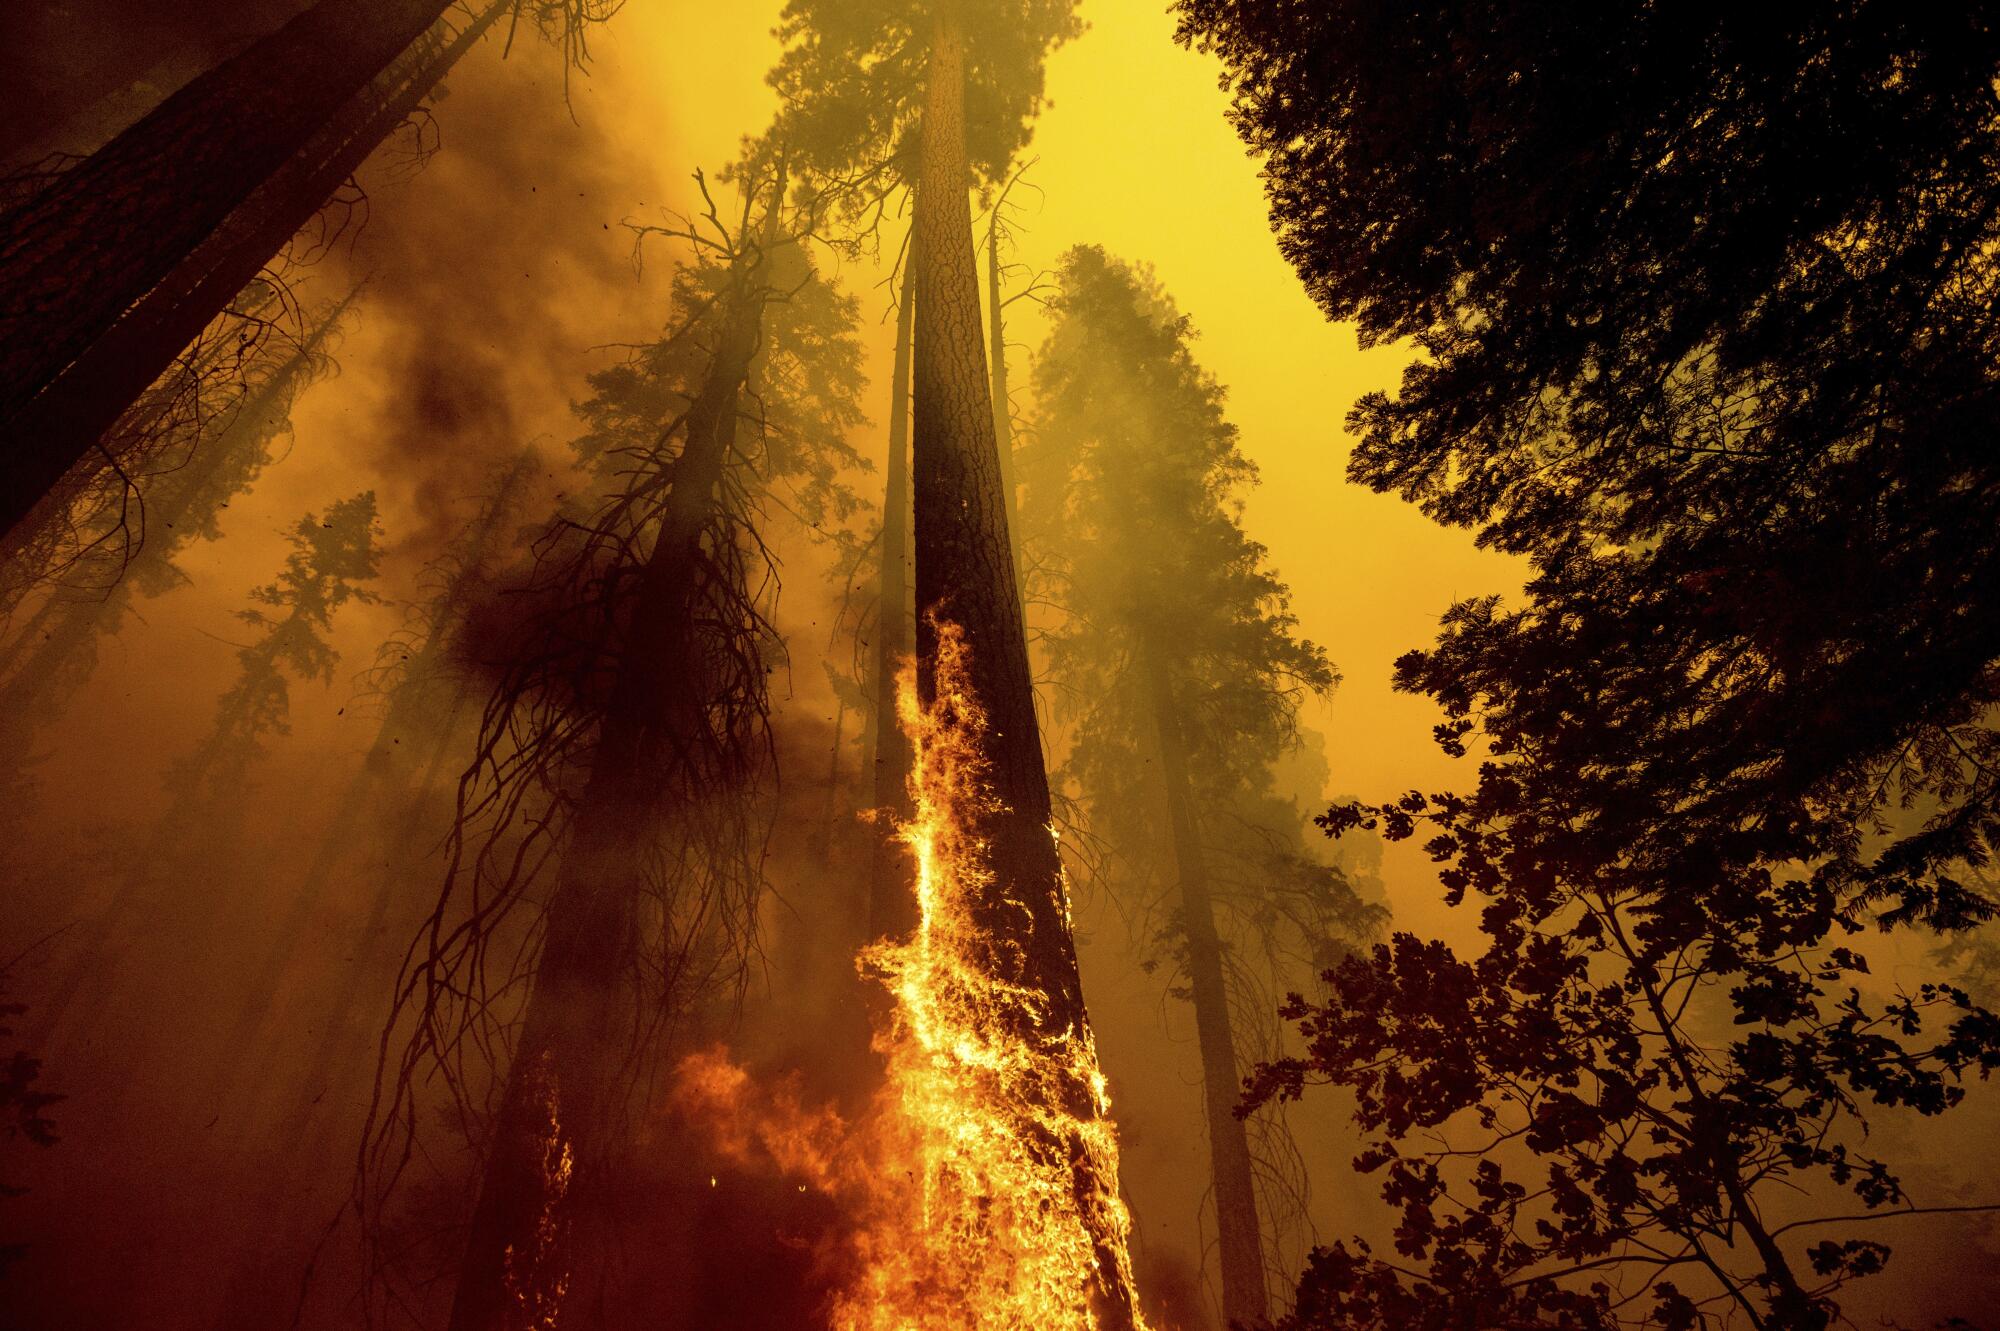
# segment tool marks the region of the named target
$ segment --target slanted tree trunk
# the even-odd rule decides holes
[[[191,393],[199,407],[202,387],[219,370],[224,359],[241,351],[240,345],[225,333],[184,350],[172,371],[142,392],[83,459],[37,502],[22,521],[0,533],[0,617],[12,611],[35,588],[56,580],[80,502],[110,486],[127,487],[130,477],[149,470],[153,447],[169,441],[178,433],[173,417]],[[237,313],[252,321],[272,317],[281,292],[269,284],[258,284],[257,290],[238,293],[246,298]]]
[[[18,265],[20,278],[0,284],[0,531],[10,527],[33,506],[312,217],[509,5],[497,0],[452,39],[427,42],[403,55],[445,7],[439,0],[370,0],[367,41],[322,11],[351,10],[362,0],[323,0],[314,9],[193,84],[0,223],[0,269]],[[284,91],[267,85],[275,70],[237,66],[281,38],[285,44],[259,58],[304,60],[314,73],[298,96],[319,109],[301,132],[285,134],[285,152],[262,167],[192,153],[199,166],[168,157],[134,164],[132,135],[151,153],[161,153],[154,121],[164,116],[174,133],[199,142],[245,128],[215,107],[229,97],[263,107]],[[325,62],[374,61],[338,98],[322,107]],[[164,176],[127,188],[124,209],[113,209],[76,197],[80,188],[117,189],[126,175],[147,168]],[[90,276],[79,294],[47,307],[40,289],[47,269],[69,291],[78,275],[60,270],[65,263]],[[153,206],[165,201],[176,228],[119,245],[116,238],[152,223]],[[316,33],[341,39],[325,51],[298,46],[286,34],[320,16]],[[178,99],[225,75],[232,75],[197,102],[198,114],[224,118],[193,123]],[[222,205],[197,231],[184,220],[205,206]],[[190,199],[141,193],[132,190],[194,190]],[[93,270],[88,254],[107,246],[112,259]],[[403,35],[386,51],[377,26]],[[216,183],[192,174],[202,169],[221,176]],[[53,239],[44,231],[71,228]]]
[[[896,675],[911,646],[909,598],[909,431],[914,282],[906,272],[899,305],[895,361],[892,378],[882,544],[876,627],[873,804],[900,822],[911,816],[907,782],[911,765],[910,743],[897,720]],[[869,932],[872,938],[903,936],[916,924],[916,906],[908,856],[894,840],[891,827],[877,827],[870,869]]]
[[[686,415],[684,448],[674,467],[666,512],[643,574],[588,778],[545,918],[545,939],[486,1159],[450,1321],[451,1331],[525,1331],[551,1324],[572,1269],[570,1170],[588,1170],[599,1160],[618,1108],[616,1074],[634,1039],[629,993],[648,845],[662,815],[655,779],[660,757],[696,752],[707,712],[699,628],[693,615],[702,533],[712,518],[737,422],[740,395],[757,345],[762,298],[738,296],[707,376]]]
[[[1069,921],[1066,889],[1051,828],[1051,803],[1033,703],[1032,680],[1010,542],[981,323],[978,279],[968,193],[971,181],[965,139],[963,38],[948,16],[940,18],[929,57],[911,256],[915,283],[913,476],[918,696],[927,706],[936,703],[940,624],[956,623],[969,650],[968,684],[990,719],[982,748],[995,805],[975,831],[986,843],[993,883],[975,913],[995,942],[988,960],[999,978],[1044,996],[1037,1028],[1020,1032],[1025,1041],[1088,1034],[1088,1024]],[[1102,1274],[1089,1295],[1106,1331],[1129,1331],[1135,1320],[1122,1243],[1107,1219],[1118,1180],[1094,1176],[1075,1142],[1047,1146],[1068,1151]],[[1098,1113],[1095,1090],[1079,1076],[1053,1092],[1067,1114],[1087,1121]]]
[[[1175,868],[1180,884],[1189,977],[1205,1095],[1224,1317],[1229,1324],[1261,1325],[1269,1312],[1252,1158],[1245,1123],[1234,1114],[1241,1095],[1241,1075],[1234,1046],[1222,952],[1194,805],[1186,743],[1163,655],[1155,644],[1145,643],[1141,666],[1157,736]]]

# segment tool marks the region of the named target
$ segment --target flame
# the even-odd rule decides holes
[[[911,668],[899,678],[899,715],[915,751],[911,784],[915,815],[898,833],[916,861],[920,923],[910,939],[877,943],[862,954],[863,967],[886,985],[892,1002],[874,1045],[886,1060],[887,1080],[863,1123],[849,1126],[833,1110],[803,1107],[794,1082],[751,1104],[758,1088],[717,1050],[682,1065],[677,1096],[728,1157],[748,1162],[761,1152],[779,1168],[836,1197],[854,1227],[828,1319],[837,1331],[1145,1331],[1137,1317],[1105,1309],[1136,1309],[1127,1248],[1131,1220],[1116,1191],[1117,1145],[1093,1038],[1082,1022],[1046,1035],[1047,996],[996,977],[987,961],[997,948],[979,924],[976,908],[995,888],[976,829],[994,804],[981,751],[987,718],[965,685],[966,645],[955,625],[940,624],[936,704],[919,707]]]
[[[514,1304],[515,1324],[529,1331],[553,1331],[569,1282],[565,1264],[553,1259],[562,1238],[564,1204],[573,1173],[574,1156],[561,1124],[559,1105],[553,1077],[548,1074],[545,1057],[534,1079],[534,1094],[543,1120],[538,1132],[542,1147],[542,1203],[529,1251],[519,1252],[511,1242],[503,1251],[503,1282]]]

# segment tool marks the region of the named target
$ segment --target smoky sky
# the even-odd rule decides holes
[[[344,345],[341,401],[325,394],[315,407],[339,414],[306,418],[318,446],[348,452],[383,478],[390,547],[417,560],[433,557],[473,509],[472,498],[491,489],[494,468],[531,443],[559,470],[576,427],[570,404],[588,395],[587,375],[616,359],[608,344],[638,340],[665,322],[654,275],[635,271],[626,221],[650,193],[654,168],[615,142],[590,108],[565,101],[562,69],[554,51],[525,38],[502,60],[500,40],[491,37],[460,61],[422,125],[406,128],[360,177],[368,198],[358,230],[336,249],[327,279],[366,282],[354,334]]]

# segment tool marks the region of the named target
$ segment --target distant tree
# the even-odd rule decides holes
[[[430,571],[432,595],[416,608],[406,629],[384,646],[383,657],[367,676],[368,686],[385,699],[381,726],[285,902],[264,950],[244,967],[245,997],[221,1049],[224,1086],[259,1049],[258,1035],[273,1015],[288,970],[309,937],[308,924],[322,907],[329,880],[375,833],[407,849],[405,817],[427,774],[466,724],[470,683],[455,666],[454,654],[473,604],[490,593],[523,519],[527,492],[544,465],[536,451],[528,448],[498,467],[494,491]],[[373,974],[382,958],[372,955],[387,914],[416,895],[401,873],[387,873],[378,881],[350,974]],[[331,1011],[317,1014],[316,1024],[328,1035],[355,1025],[353,986],[344,984]],[[307,1068],[317,1081],[326,1069],[316,1061]]]
[[[1107,884],[1144,908],[1150,884],[1164,880],[1168,897],[1147,958],[1193,1006],[1203,1072],[1224,1317],[1231,1323],[1259,1324],[1268,1315],[1266,1233],[1272,1219],[1247,1125],[1234,1113],[1250,1054],[1271,1053],[1269,984],[1303,983],[1373,931],[1374,915],[1335,870],[1305,854],[1306,813],[1275,791],[1273,766],[1296,739],[1300,699],[1331,690],[1337,677],[1321,649],[1299,637],[1286,592],[1241,526],[1241,493],[1256,477],[1222,411],[1224,390],[1193,359],[1193,326],[1149,276],[1091,246],[1070,250],[1058,271],[1051,330],[1033,365],[1036,417],[1023,516],[1056,619],[1044,636],[1055,717],[1071,719],[1065,775],[1081,792],[1087,825],[1108,851]],[[1270,974],[1271,954],[1287,954],[1294,963]]]
[[[260,635],[237,652],[237,680],[219,699],[210,731],[195,750],[172,763],[167,771],[168,806],[112,900],[78,931],[72,964],[38,1006],[44,1024],[70,1020],[86,982],[95,981],[89,1008],[74,1019],[89,1019],[123,979],[119,969],[143,915],[156,908],[157,874],[239,812],[249,771],[271,737],[289,734],[290,689],[293,679],[330,681],[339,657],[328,638],[334,613],[350,602],[372,602],[376,597],[366,584],[376,576],[380,552],[375,496],[371,490],[333,504],[322,515],[308,514],[291,530],[291,551],[278,578],[251,591],[252,606],[238,615]],[[182,904],[176,924],[200,943],[207,941],[205,927],[223,907],[221,897]]]

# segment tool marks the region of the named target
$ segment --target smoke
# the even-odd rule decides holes
[[[339,419],[326,424],[394,496],[385,524],[398,551],[427,558],[464,516],[468,496],[478,493],[495,463],[528,442],[541,443],[559,465],[574,428],[569,404],[584,394],[586,375],[612,361],[606,344],[644,340],[663,318],[663,284],[633,268],[630,236],[620,224],[655,197],[655,162],[616,140],[604,120],[566,102],[560,57],[544,44],[522,39],[504,62],[496,35],[470,53],[448,79],[433,126],[404,131],[399,146],[435,139],[420,170],[412,170],[406,153],[380,153],[362,180],[370,199],[358,235],[340,257],[344,273],[367,281],[363,329],[343,356],[351,381]]]

